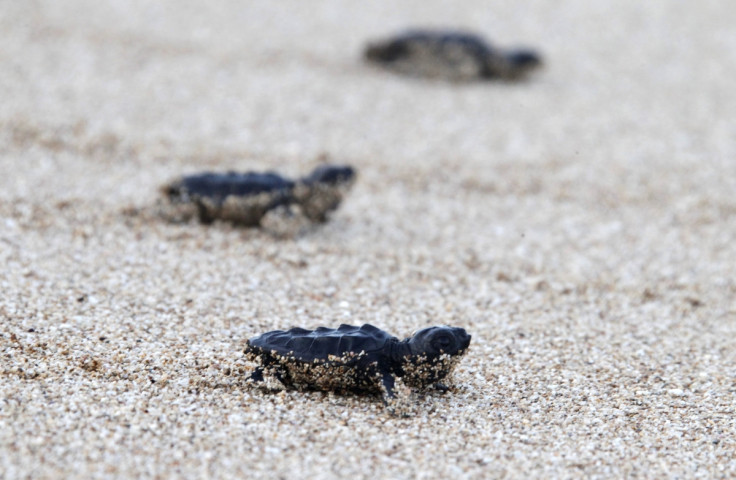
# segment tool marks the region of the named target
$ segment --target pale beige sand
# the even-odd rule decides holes
[[[651,1],[413,2],[322,2],[8,0],[0,3],[0,291],[0,478],[86,477],[355,478],[730,477],[736,475],[736,88],[736,3]],[[374,323],[402,337],[426,325],[446,323],[464,327],[473,334],[472,350],[457,371],[457,392],[417,395],[413,418],[389,418],[378,399],[310,393],[261,394],[244,387],[244,340],[266,329]],[[279,240],[256,230],[166,224],[146,214],[160,184],[182,173],[206,169],[276,169],[294,176],[312,169],[321,153],[359,168],[360,180],[331,223],[294,240]],[[360,63],[363,42],[410,25],[464,25],[502,43],[541,46],[548,69],[525,84],[451,85],[398,78]]]

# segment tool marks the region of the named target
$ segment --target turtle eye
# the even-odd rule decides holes
[[[441,335],[434,339],[432,343],[435,349],[439,351],[440,350],[447,351],[451,346],[453,342],[451,338],[447,335]]]

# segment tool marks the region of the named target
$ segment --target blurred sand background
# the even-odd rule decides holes
[[[0,474],[1,478],[410,478],[731,477],[736,475],[736,87],[736,2],[710,1],[349,2],[0,0]],[[474,337],[470,352],[457,369],[455,393],[417,393],[414,417],[389,418],[377,398],[291,392],[270,395],[244,388],[243,342],[255,334],[280,327],[333,325],[373,323],[403,338],[419,327],[443,323],[466,327]],[[168,224],[143,213],[156,201],[159,185],[181,174],[205,170],[275,170],[294,176],[308,172],[325,157],[359,168],[359,181],[331,222],[294,239],[279,239],[259,230]],[[457,85],[396,77],[360,62],[364,42],[416,25],[462,27],[479,32],[499,45],[538,47],[548,67],[526,83]]]

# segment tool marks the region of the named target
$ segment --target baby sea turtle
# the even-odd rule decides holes
[[[217,219],[223,220],[246,226],[258,226],[266,213],[279,207],[287,207],[297,206],[304,216],[313,222],[324,222],[327,218],[327,214],[338,207],[344,195],[355,180],[356,174],[353,167],[338,165],[323,165],[318,167],[310,174],[298,180],[291,180],[273,172],[259,173],[253,172],[239,173],[235,172],[219,173],[208,172],[183,177],[164,186],[162,190],[170,205],[177,209],[177,214],[168,216],[186,219],[196,214],[202,223],[210,223]]]
[[[381,393],[388,406],[393,406],[396,395],[395,385],[399,379],[407,386],[417,388],[436,387],[442,390],[448,389],[441,382],[448,377],[469,346],[471,337],[463,328],[444,326],[436,326],[423,329],[403,341],[370,324],[359,327],[342,324],[336,329],[321,327],[314,330],[299,328],[271,331],[248,340],[245,353],[247,359],[258,364],[249,379],[255,382],[264,382],[264,373],[277,379],[283,386],[300,390],[324,390],[345,393]]]
[[[413,30],[388,39],[369,44],[365,51],[364,56],[368,61],[402,74],[455,81],[468,81],[480,79],[495,79],[514,80],[522,78],[542,65],[541,57],[535,52],[527,49],[500,50],[491,46],[482,38],[474,34],[460,31]]]

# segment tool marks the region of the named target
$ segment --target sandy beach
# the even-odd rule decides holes
[[[668,1],[450,2],[244,2],[42,0],[0,2],[0,385],[0,479],[118,478],[728,478],[736,476],[736,215],[736,4],[722,0],[686,3]],[[247,386],[246,339],[268,330],[339,325],[371,323],[403,339],[422,327],[445,324],[463,327],[473,336],[470,350],[456,370],[452,392],[414,392],[411,417],[391,417],[378,397],[287,391],[268,393]],[[202,171],[277,171],[296,178],[327,160],[356,167],[360,177],[330,221],[287,238],[262,229],[166,222],[154,214],[160,186],[181,175]],[[546,67],[524,82],[451,83],[401,77],[362,62],[364,44],[411,26],[466,28],[500,45],[538,47]]]

